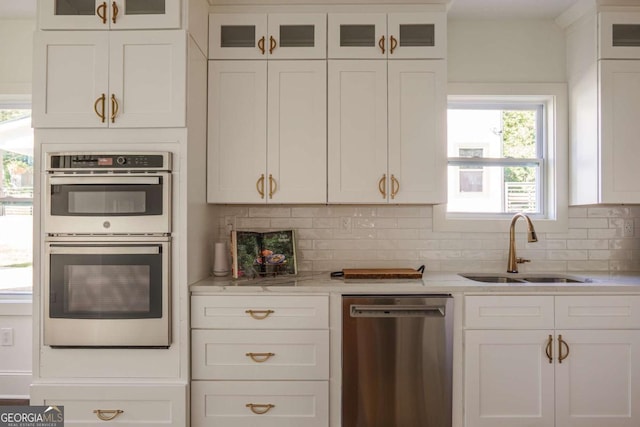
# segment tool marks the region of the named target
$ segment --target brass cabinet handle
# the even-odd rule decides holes
[[[98,409],[93,411],[93,413],[95,413],[99,419],[105,421],[109,421],[114,419],[125,411],[121,410],[106,410]]]
[[[112,23],[116,24],[116,19],[118,15],[119,11],[119,9],[115,1],[113,1],[112,4]]]
[[[272,36],[270,36],[270,45],[269,52],[271,55],[276,47],[277,43],[274,37]]]
[[[263,36],[260,40],[259,38],[258,45],[257,43],[259,49],[264,56],[265,52],[265,37]]]
[[[390,39],[390,48],[389,53],[392,54],[397,47],[397,39],[392,35],[391,34],[389,41]]]
[[[96,9],[96,13],[100,19],[101,19],[103,24],[106,24],[107,20],[106,13],[107,2],[103,2],[103,3],[99,5]]]
[[[559,355],[558,358],[558,362],[560,363],[568,357],[570,350],[568,345],[567,342],[562,339],[562,335],[558,335],[558,351]],[[563,344],[566,349],[566,352],[563,357],[562,350]]]
[[[114,123],[119,110],[119,106],[116,98],[114,94],[112,94],[111,97],[111,113],[110,120],[111,118],[111,123]]]
[[[273,178],[272,174],[269,174],[269,198],[271,199],[273,198],[273,194],[277,191],[277,183],[275,179]]]
[[[264,199],[264,183],[265,179],[264,174],[261,174],[260,178],[257,180],[256,184],[256,188],[258,192],[260,195],[261,199]]]
[[[395,196],[398,194],[400,187],[399,181],[397,180],[393,174],[391,176],[391,199],[395,199]]]
[[[383,199],[386,199],[386,174],[383,174],[382,178],[379,180],[378,185],[379,192],[381,193]]]
[[[545,350],[546,355],[548,359],[549,363],[551,363],[553,362],[553,358],[551,353],[552,349],[552,345],[553,339],[552,335],[549,335],[548,338],[547,344]]]
[[[274,313],[274,310],[246,310],[245,313],[249,314],[251,317],[257,320],[261,320],[265,319],[270,315]]]
[[[101,124],[105,122],[105,107],[106,95],[103,93],[94,103],[94,110],[97,115],[101,120]],[[98,111],[98,105],[100,102],[101,106],[100,111]]]
[[[251,358],[254,362],[261,363],[262,363],[266,361],[272,357],[276,354],[271,352],[264,353],[260,353],[248,352],[250,353],[246,353],[246,356]]]
[[[384,54],[385,52],[385,37],[383,34],[379,40],[378,45],[381,50],[381,53]]]
[[[260,415],[267,413],[270,410],[276,406],[272,404],[257,404],[249,403],[245,405],[248,408],[254,413]]]

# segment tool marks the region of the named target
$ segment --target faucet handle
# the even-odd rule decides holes
[[[522,264],[524,263],[531,262],[531,260],[530,259],[526,259],[522,257],[517,257],[516,259],[516,263]]]

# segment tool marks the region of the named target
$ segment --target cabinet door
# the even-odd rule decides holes
[[[640,203],[640,181],[638,171],[638,160],[640,156],[640,145],[637,140],[640,133],[640,120],[638,120],[638,111],[640,111],[640,61],[626,60],[605,60],[599,61],[600,83],[600,96],[601,166],[600,174],[601,186],[601,203]]]
[[[329,203],[378,203],[387,201],[387,65],[386,61],[368,60],[337,60],[328,62],[328,197]]]
[[[569,427],[635,427],[640,425],[640,350],[640,331],[636,330],[559,330],[555,332],[567,343],[562,351],[566,358],[560,363],[556,363],[556,426]]]
[[[465,399],[466,427],[548,427],[554,425],[554,364],[550,363],[545,352],[548,342],[548,337],[553,334],[552,330],[507,331],[503,330],[477,330],[465,332],[465,377],[464,381]]]
[[[444,59],[446,55],[446,15],[442,13],[396,13],[388,15],[388,59],[403,58],[425,58]]]
[[[267,71],[267,63],[263,61],[209,61],[209,98],[208,121],[208,203],[260,203],[265,201],[266,141]]]
[[[180,27],[180,0],[72,0],[38,0],[38,24],[40,29],[68,29],[72,30],[93,29],[164,29]]]
[[[326,59],[326,14],[272,14],[268,16],[268,38],[269,56],[273,59]]]
[[[388,62],[388,82],[389,180],[390,201],[398,203],[442,203],[446,201],[446,73],[444,60],[406,60]]]
[[[326,129],[326,61],[270,61],[268,67],[268,144],[267,179],[268,202],[281,203],[327,203],[326,189],[327,182],[326,161],[327,140]]]
[[[605,12],[599,14],[599,41],[598,45],[599,49],[599,59],[640,59],[640,13],[618,12]]]
[[[386,14],[362,13],[364,14],[328,14],[328,58],[343,58],[347,59],[364,58],[380,59],[387,57]]]
[[[267,15],[263,14],[211,14],[209,18],[209,59],[266,59],[268,46],[267,33]]]
[[[129,128],[134,127],[180,127],[185,125],[186,97],[186,32],[174,31],[114,32],[110,33],[109,94],[109,126]]]
[[[109,48],[108,33],[78,31],[80,32],[36,32],[34,36],[33,114],[33,127],[107,127],[108,68],[108,60]]]

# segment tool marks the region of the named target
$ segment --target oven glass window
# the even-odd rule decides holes
[[[161,180],[159,184],[130,185],[122,184],[99,185],[95,184],[57,184],[51,186],[51,215],[58,216],[117,216],[126,215],[130,216],[163,215],[163,185]]]
[[[78,247],[78,253],[50,254],[50,263],[49,291],[50,299],[50,316],[54,318],[96,318],[115,319],[158,318],[162,317],[162,253],[152,254],[82,254],[82,247]]]

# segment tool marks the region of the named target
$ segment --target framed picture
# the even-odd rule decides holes
[[[232,278],[253,278],[297,274],[297,270],[295,246],[295,235],[294,230],[284,230],[260,232],[235,230],[231,232]]]

